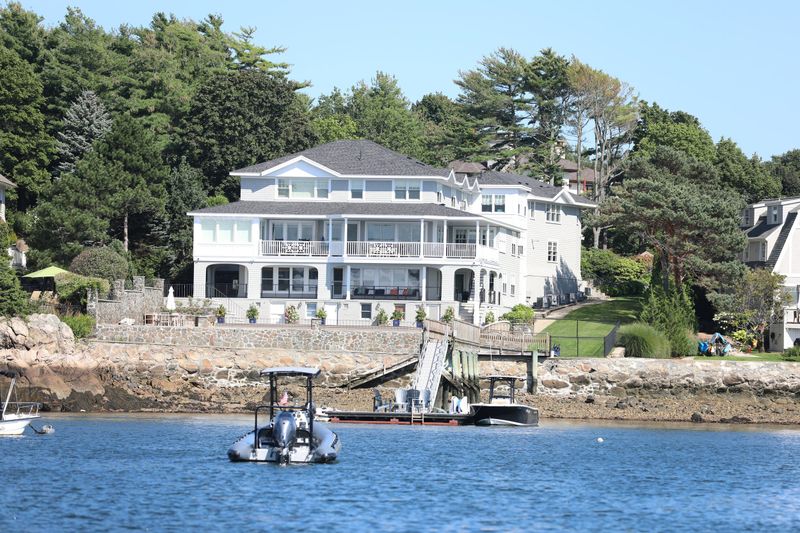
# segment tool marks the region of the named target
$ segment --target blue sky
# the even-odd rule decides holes
[[[460,70],[472,69],[480,58],[501,46],[512,47],[530,57],[547,46],[566,56],[572,55],[633,85],[641,98],[674,110],[680,109],[698,116],[716,142],[722,136],[733,138],[747,154],[757,153],[765,158],[800,146],[793,132],[800,116],[800,108],[795,100],[799,78],[796,40],[800,3],[767,1],[754,2],[672,1],[667,2],[581,1],[566,2],[438,0],[393,2],[367,1],[180,1],[22,0],[23,5],[44,17],[46,25],[58,24],[68,5],[77,6],[108,30],[123,23],[146,25],[155,11],[173,12],[178,17],[200,19],[211,12],[223,16],[227,32],[243,26],[256,26],[256,41],[263,45],[281,45],[288,48],[282,59],[292,64],[293,77],[314,83],[308,91],[313,97],[337,87],[347,88],[381,70],[395,75],[411,101],[428,92],[440,91],[453,97],[459,93],[453,82]]]

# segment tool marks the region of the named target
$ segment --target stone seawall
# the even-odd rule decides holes
[[[331,351],[337,353],[355,353],[379,355],[408,354],[418,354],[422,339],[421,330],[414,328],[355,328],[351,329],[320,327],[315,328],[303,327],[217,326],[209,328],[187,327],[170,327],[106,325],[97,325],[96,331],[92,338],[96,341],[135,344],[169,345],[199,347],[275,349],[306,351]]]

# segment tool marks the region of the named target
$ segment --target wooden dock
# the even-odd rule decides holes
[[[470,414],[430,413],[390,412],[355,411],[332,411],[327,413],[331,423],[354,423],[377,424],[418,425],[430,425],[449,426],[472,425],[473,421]]]

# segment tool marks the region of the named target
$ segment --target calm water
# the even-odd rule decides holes
[[[225,453],[229,444],[250,427],[250,417],[189,417],[98,416],[59,416],[44,420],[56,427],[55,435],[0,439],[1,498],[0,531],[202,530],[207,531],[307,530],[360,531],[570,530],[575,531],[800,530],[800,433],[797,429],[632,426],[550,423],[531,429],[335,426],[344,444],[338,464],[282,467],[271,465],[229,463]]]

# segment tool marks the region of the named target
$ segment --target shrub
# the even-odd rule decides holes
[[[95,324],[95,319],[89,315],[81,314],[74,315],[66,315],[60,317],[61,321],[67,324],[72,330],[75,338],[80,339],[89,336],[93,331]]]
[[[220,305],[215,311],[215,315],[220,318],[224,318],[226,315],[226,309],[224,305]]]
[[[495,317],[492,311],[488,311],[485,317],[484,323],[487,325],[495,322]]]
[[[29,310],[29,299],[28,295],[22,288],[14,270],[10,267],[8,258],[5,254],[5,249],[0,247],[0,316],[25,316]]]
[[[416,322],[421,322],[425,320],[427,316],[427,314],[424,307],[423,306],[419,306],[416,311],[415,318]]]
[[[659,286],[650,291],[642,309],[640,320],[652,326],[665,334],[670,343],[672,355],[679,356],[693,355],[697,350],[687,331],[694,331],[695,320],[694,305],[686,293],[673,291],[667,295]]]
[[[299,312],[295,306],[290,305],[285,308],[284,316],[286,323],[291,324],[298,322],[300,318]]]
[[[375,317],[377,325],[383,325],[387,324],[389,319],[387,314],[386,311],[378,306],[377,312]]]
[[[392,314],[391,318],[393,319],[391,320],[403,320],[404,318],[404,314],[401,310],[397,309],[395,309]]]
[[[647,324],[641,323],[632,323],[621,326],[618,331],[617,344],[624,347],[626,357],[659,358],[666,358],[670,357],[671,351],[671,346],[669,341],[664,333]]]
[[[452,306],[448,306],[448,307],[445,312],[441,318],[442,322],[449,324],[454,320],[455,314],[454,308]]]
[[[513,306],[511,311],[504,314],[499,318],[502,320],[506,320],[515,323],[533,323],[535,314],[533,308],[524,304],[518,304]]]
[[[112,281],[128,278],[128,260],[109,247],[94,247],[85,249],[77,256],[72,261],[70,265],[70,271],[84,276],[96,277]]]
[[[600,290],[610,296],[622,296],[639,295],[643,293],[647,285],[648,267],[643,261],[618,255],[611,250],[595,249],[583,249],[581,256],[581,272],[584,279],[591,279]]]
[[[800,357],[800,346],[793,346],[783,352],[783,359],[796,360]]]
[[[327,312],[324,307],[322,307],[318,309],[316,313],[316,317],[323,320],[327,318]]]
[[[698,343],[696,338],[690,330],[685,330],[683,335],[677,335],[673,338],[670,339],[671,352],[673,356],[680,357],[685,357],[697,355],[698,351]]]
[[[251,304],[248,308],[246,312],[246,317],[251,320],[256,319],[258,318],[259,314],[259,310],[257,306],[255,304]]]
[[[84,276],[69,272],[58,274],[55,278],[56,291],[60,301],[77,305],[86,306],[87,291],[92,288],[96,289],[101,297],[105,296],[110,290],[110,284],[106,279]]]

